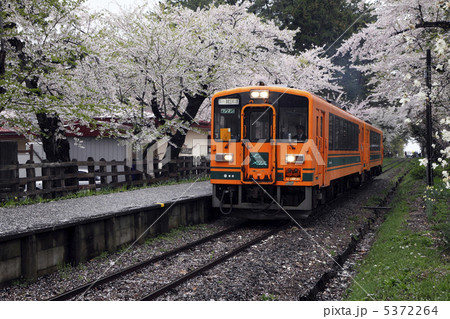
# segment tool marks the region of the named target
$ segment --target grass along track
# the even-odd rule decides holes
[[[350,240],[346,249],[341,252],[332,258],[338,263],[333,264],[332,267],[322,274],[320,278],[310,290],[300,296],[299,300],[318,300],[323,298],[321,294],[327,289],[330,282],[344,270],[344,265],[347,260],[356,250],[357,246],[368,232],[370,232],[374,224],[376,224],[378,219],[382,218],[384,212],[387,207],[382,207],[379,205],[385,205],[395,192],[401,181],[408,172],[408,170],[400,170],[400,175],[398,175],[391,180],[390,186],[380,193],[370,198],[369,202],[372,206],[370,207],[364,206],[360,208],[375,212],[375,214],[359,227],[357,234],[352,235]],[[403,160],[394,161],[390,169],[397,167]],[[370,183],[366,183],[363,187],[370,187]],[[391,169],[382,172],[384,174]],[[355,283],[360,283],[357,279]],[[359,284],[356,286],[361,287]]]
[[[370,293],[370,297],[356,285],[351,285],[346,293],[345,300],[450,300],[450,266],[447,246],[442,229],[434,227],[448,220],[449,214],[449,190],[444,190],[434,203],[435,211],[427,218],[423,196],[426,188],[423,178],[417,179],[419,167],[413,162],[413,169],[402,181],[390,205],[391,209],[386,215],[386,219],[377,231],[376,240],[365,258],[357,268],[356,281],[363,283],[366,291]]]

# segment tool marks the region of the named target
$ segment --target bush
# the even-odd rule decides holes
[[[412,168],[410,173],[412,177],[416,180],[426,179],[426,167],[419,164],[420,163],[415,161]]]

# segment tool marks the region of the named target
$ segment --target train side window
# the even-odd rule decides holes
[[[379,133],[372,131],[370,131],[370,151],[379,151],[380,149],[381,140],[381,136]]]
[[[329,114],[329,150],[351,150],[358,151],[359,129],[358,125],[347,120],[332,114]]]
[[[335,117],[334,115],[330,113],[329,116],[329,150],[334,150],[334,134],[335,136],[334,129],[334,121]]]
[[[343,140],[342,149],[347,150],[348,150],[350,146],[348,142],[349,135],[348,132],[348,122],[344,120],[342,122],[342,131],[343,137],[342,142]]]

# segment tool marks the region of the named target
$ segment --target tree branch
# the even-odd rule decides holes
[[[441,28],[445,30],[449,30],[450,28],[450,21],[436,21],[434,22],[424,21],[420,23],[419,23],[414,26],[414,28],[418,29],[421,28]],[[395,33],[395,35],[396,35],[412,30],[410,29],[405,29]]]
[[[154,81],[153,83],[153,87],[151,103],[151,108],[153,113],[160,124],[164,124],[165,122],[165,120],[162,115],[160,111],[158,106],[157,95],[157,91]]]

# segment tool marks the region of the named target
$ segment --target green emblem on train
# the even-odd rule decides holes
[[[267,152],[263,152],[261,153],[250,153],[250,168],[268,168],[268,161],[269,155]]]

